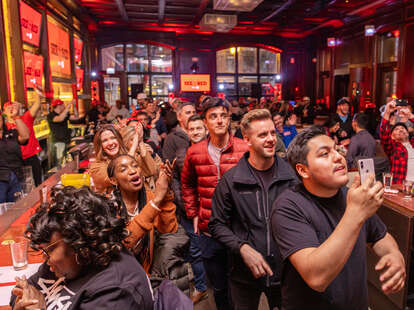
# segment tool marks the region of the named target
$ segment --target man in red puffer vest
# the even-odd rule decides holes
[[[230,309],[227,282],[227,256],[226,251],[222,244],[214,240],[209,233],[208,226],[212,208],[212,197],[219,180],[224,173],[236,165],[248,148],[244,141],[229,134],[230,117],[228,104],[219,98],[206,97],[202,102],[204,122],[209,132],[209,138],[191,146],[187,152],[181,175],[182,187],[182,197],[184,201],[187,217],[193,221],[194,231],[200,235],[200,246],[207,275],[213,286],[216,305],[218,310]]]

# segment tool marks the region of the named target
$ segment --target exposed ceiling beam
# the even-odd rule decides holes
[[[158,5],[153,5],[145,4],[145,5],[129,3],[125,3],[125,7],[129,10],[129,9],[133,9],[146,10],[144,9],[154,10],[158,9]],[[185,11],[191,13],[192,13],[198,9],[198,7],[184,6],[170,5],[166,4],[165,9],[168,10]]]
[[[158,20],[158,13],[144,12],[131,12],[130,10],[129,15],[130,16],[148,17],[157,18]],[[193,14],[187,14],[189,15],[183,14],[165,14],[165,18],[171,17],[169,18],[187,19],[192,19]]]
[[[193,23],[191,24],[195,25],[199,24],[200,21],[208,4],[209,4],[210,0],[202,0],[200,4],[196,14],[193,20]]]
[[[161,23],[164,19],[165,12],[166,0],[159,0],[158,3],[158,22]]]
[[[267,21],[273,18],[278,15],[283,11],[287,9],[291,6],[297,1],[295,0],[288,0],[288,1],[283,4],[284,5],[279,6],[270,14],[261,19],[256,21],[255,24],[259,24],[263,22]]]
[[[128,20],[128,16],[124,5],[123,0],[115,0],[115,4],[116,3],[120,14],[123,20],[127,22]]]

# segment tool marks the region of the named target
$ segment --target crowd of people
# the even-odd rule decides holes
[[[131,112],[119,100],[111,109],[104,103],[94,101],[84,120],[94,124],[94,157],[90,158],[89,171],[94,185],[90,188],[54,187],[50,201],[42,205],[30,220],[26,233],[32,248],[41,252],[46,261],[30,279],[19,278],[11,300],[12,309],[29,309],[34,306],[50,309],[93,309],[115,307],[126,309],[152,309],[154,302],[153,290],[164,279],[169,279],[182,291],[189,295],[194,304],[207,297],[210,285],[217,309],[258,309],[261,293],[266,295],[270,309],[368,309],[368,291],[365,247],[368,243],[379,258],[376,268],[384,293],[389,294],[400,291],[405,283],[405,263],[396,243],[376,213],[383,201],[384,187],[372,175],[363,184],[357,175],[349,186],[348,172],[359,158],[374,158],[377,169],[391,169],[394,185],[414,178],[414,116],[410,106],[399,106],[395,100],[388,101],[377,125],[372,126],[369,111],[353,113],[348,97],[340,99],[332,116],[323,101],[312,103],[308,96],[295,103],[253,99],[249,102],[228,101],[217,97],[202,96],[197,104],[176,98],[170,104],[170,110],[162,109],[160,102],[139,93],[138,104]],[[17,103],[6,103],[4,107],[6,118],[2,117],[0,157],[0,192],[6,185],[19,184],[19,169],[23,164],[35,166],[38,144],[34,143],[33,122],[38,106],[34,106],[19,118]],[[79,122],[81,118],[56,98],[48,118],[58,158],[63,157],[70,135],[67,131],[67,121]],[[194,288],[190,294],[188,263],[192,266]],[[3,196],[12,196],[15,191],[5,190]],[[10,165],[16,159],[16,167]]]

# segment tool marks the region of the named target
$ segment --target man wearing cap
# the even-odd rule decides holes
[[[51,146],[52,144],[54,148],[53,153],[55,154],[54,158],[55,162],[52,164],[60,164],[63,157],[66,145],[70,143],[71,136],[71,132],[68,126],[68,121],[75,124],[83,121],[79,118],[77,109],[75,108],[74,101],[72,102],[74,114],[69,116],[69,112],[71,104],[65,105],[63,101],[59,99],[54,99],[52,102],[52,111],[48,114],[47,118],[50,130],[52,141]]]
[[[21,150],[23,162],[24,166],[31,166],[32,168],[33,178],[36,186],[40,185],[42,181],[42,170],[41,163],[37,155],[41,150],[38,140],[36,139],[33,126],[36,115],[40,108],[40,97],[39,100],[35,100],[30,109],[23,114],[20,118],[25,124],[29,131],[29,138],[27,144],[21,146]],[[7,116],[7,120],[6,125],[9,130],[15,129],[17,125],[15,120],[19,115],[20,106],[21,104],[17,102],[8,102],[4,104],[4,112]]]
[[[410,139],[407,127],[404,123],[396,123],[392,128],[390,125],[390,115],[398,109],[398,113],[412,121],[414,121],[414,114],[410,112],[407,108],[400,108],[396,107],[396,102],[392,99],[386,106],[380,129],[380,137],[382,145],[391,162],[391,171],[393,174],[393,184],[402,184],[405,179],[412,181],[414,181],[414,136]]]
[[[337,102],[337,106],[336,115],[339,117],[340,121],[340,129],[341,129],[347,133],[347,137],[349,138],[352,136],[353,132],[352,123],[352,119],[350,111],[350,104],[347,98],[342,98]]]
[[[230,309],[227,285],[227,253],[223,245],[211,237],[208,228],[212,207],[212,197],[218,182],[224,173],[236,165],[248,148],[244,141],[230,135],[229,130],[230,121],[229,108],[226,102],[219,98],[208,97],[203,100],[203,115],[205,124],[209,132],[209,138],[193,145],[188,149],[181,175],[182,189],[182,197],[184,201],[187,217],[193,221],[194,232],[200,235],[200,246],[207,275],[213,286],[216,305],[218,310]]]

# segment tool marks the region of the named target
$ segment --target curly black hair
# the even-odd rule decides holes
[[[103,196],[93,192],[87,187],[83,187],[78,189],[71,186],[66,187],[59,185],[52,188],[50,202],[42,204],[30,219],[26,229],[25,235],[30,241],[30,246],[35,250],[39,249],[40,244],[45,243],[49,243],[54,232],[59,232],[62,236],[65,243],[72,247],[72,248],[77,255],[78,263],[84,266],[93,265],[99,267],[106,267],[114,258],[118,257],[123,247],[122,242],[128,235],[125,219],[118,217],[119,211],[118,206],[110,200]]]

